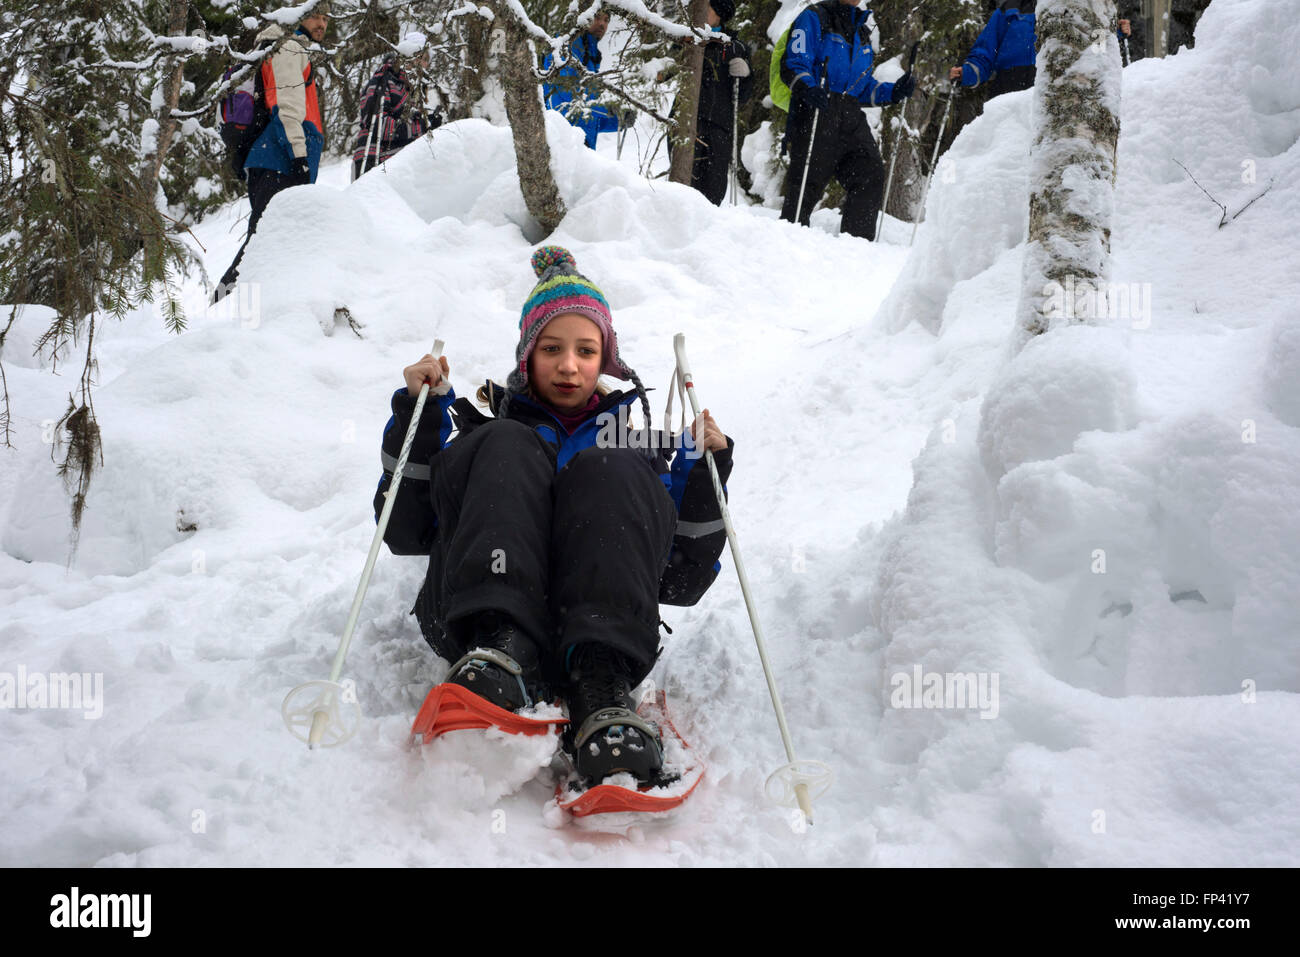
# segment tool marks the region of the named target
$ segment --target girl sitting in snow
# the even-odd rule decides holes
[[[712,450],[723,482],[732,470],[732,444],[705,409],[692,448],[677,449],[670,468],[661,442],[632,441],[610,425],[627,420],[637,399],[650,422],[649,402],[637,374],[621,360],[607,300],[593,282],[578,273],[571,253],[553,245],[535,252],[531,265],[540,279],[523,306],[515,364],[504,389],[489,382],[479,393],[496,417],[489,418],[448,389],[437,398],[441,414],[423,411],[385,538],[392,553],[430,555],[428,574],[413,611],[434,651],[453,663],[446,678],[510,712],[562,693],[571,717],[566,739],[579,773],[595,782],[622,770],[652,782],[662,767],[662,743],[655,728],[637,717],[631,692],[648,674],[658,654],[659,603],[693,605],[714,580],[726,536],[703,450]],[[385,471],[374,501],[378,516],[422,384],[439,387],[450,370],[446,358],[425,357],[403,370],[406,386],[395,393],[382,443]],[[599,390],[600,374],[633,382],[633,392]]]

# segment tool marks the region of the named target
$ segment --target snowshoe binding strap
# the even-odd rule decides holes
[[[574,737],[575,764],[581,776],[596,784],[614,774],[625,772],[634,776],[642,787],[664,786],[676,777],[663,773],[664,755],[661,733],[656,726],[624,707],[610,707],[597,710],[587,717]]]
[[[660,732],[658,728],[629,709],[621,707],[613,707],[598,710],[590,714],[579,729],[575,737],[576,746],[581,747],[598,732],[607,728],[622,726],[631,727],[643,732],[656,742],[660,740]]]
[[[500,650],[489,648],[476,648],[466,654],[453,664],[448,673],[449,680],[459,684],[464,684],[459,679],[469,671],[484,672],[491,666],[495,666],[514,678],[517,683],[522,700],[522,707],[533,707],[535,703],[523,679],[523,668],[512,658]],[[466,675],[472,680],[474,675]]]

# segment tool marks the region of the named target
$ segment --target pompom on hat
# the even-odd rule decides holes
[[[608,302],[599,287],[578,272],[574,256],[562,246],[542,246],[531,256],[531,266],[539,279],[521,309],[520,337],[516,352],[516,366],[507,380],[508,393],[522,393],[528,388],[528,363],[540,334],[548,322],[560,315],[575,313],[591,319],[602,332],[602,374],[633,382],[642,399],[649,422],[648,400],[636,372],[620,360],[616,335]]]

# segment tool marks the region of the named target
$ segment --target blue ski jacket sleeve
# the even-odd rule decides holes
[[[443,396],[428,396],[411,448],[389,522],[385,529],[384,541],[395,555],[429,555],[437,525],[428,485],[431,475],[430,459],[449,442],[453,428],[451,409],[456,397],[453,389]],[[376,522],[378,522],[417,400],[404,386],[391,397],[392,414],[385,427],[381,442],[381,458],[383,470],[373,502]]]
[[[851,36],[845,36],[833,29],[821,8],[826,4],[818,4],[804,10],[795,20],[788,39],[783,66],[783,78],[793,90],[798,82],[810,87],[820,86],[824,78],[827,92],[851,96],[866,106],[882,106],[892,102],[894,83],[877,81],[873,77],[874,54],[866,28],[870,11],[855,8],[851,10]]]
[[[977,39],[963,65],[961,82],[963,86],[977,86],[988,81],[996,71],[1017,67],[1032,67],[1035,63],[1035,14],[1023,12],[1017,5],[1005,3],[995,10]]]

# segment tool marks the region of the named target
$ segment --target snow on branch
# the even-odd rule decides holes
[[[295,25],[303,19],[309,16],[321,0],[307,0],[305,2],[296,6],[290,6],[279,8],[263,15],[263,19],[278,23],[283,26],[290,26]]]
[[[659,30],[669,36],[680,40],[701,43],[707,39],[707,33],[667,19],[650,11],[641,0],[603,0],[603,4],[617,9]],[[602,3],[597,2],[580,16],[578,21],[580,25],[590,20]]]
[[[553,38],[544,30],[532,21],[524,9],[520,0],[500,0],[500,5],[518,20],[523,26],[526,32],[546,43],[554,50],[557,57],[563,42],[563,38]]]

